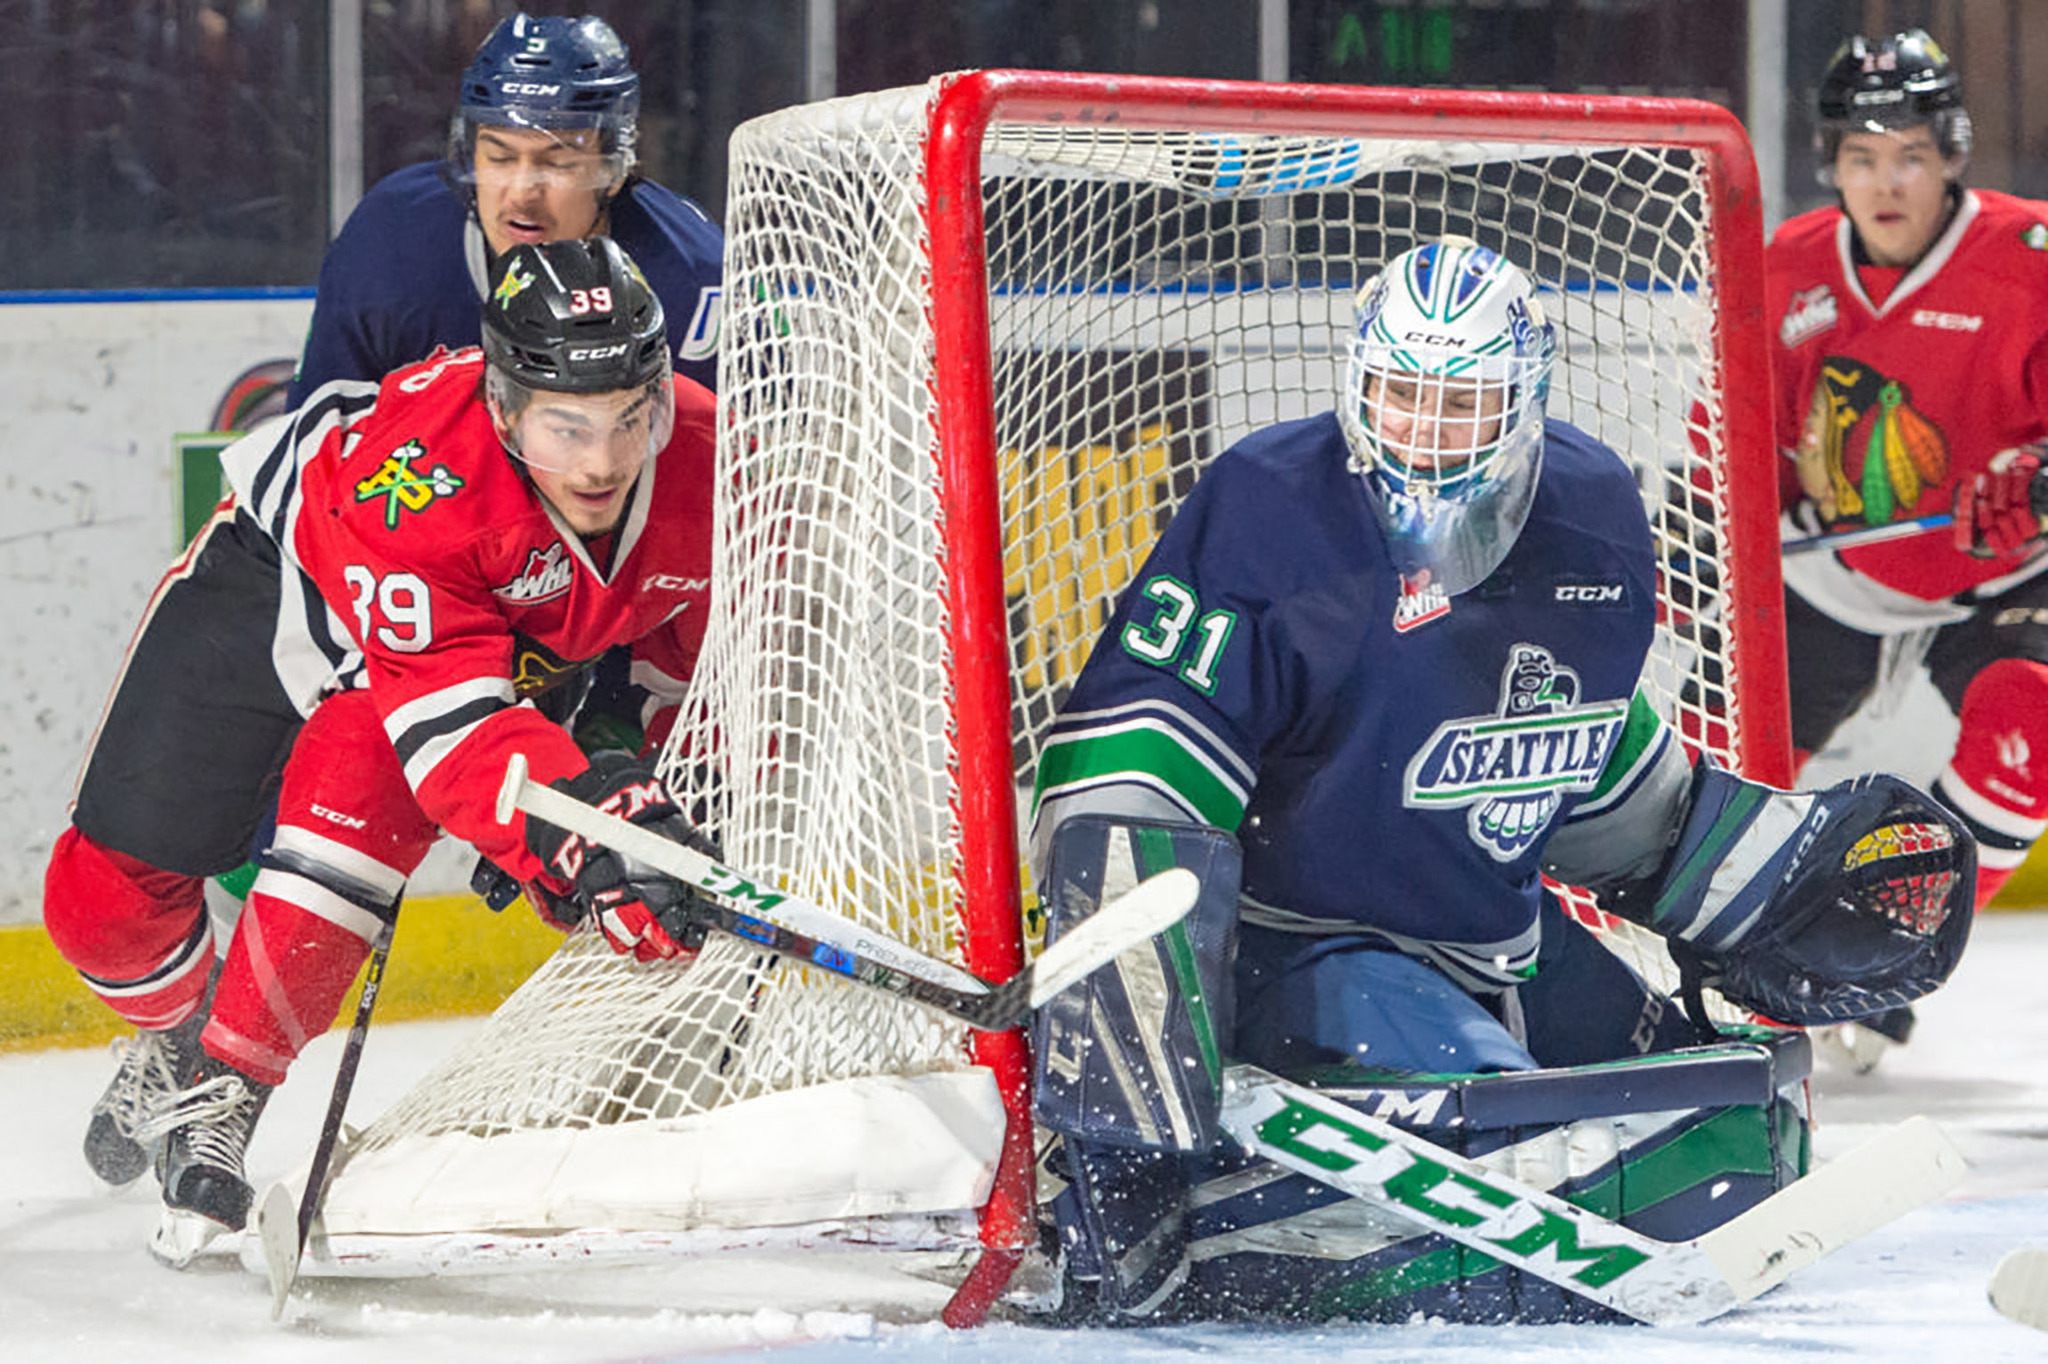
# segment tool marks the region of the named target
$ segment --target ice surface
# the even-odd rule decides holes
[[[141,1364],[286,1364],[382,1358],[407,1364],[640,1361],[769,1350],[803,1360],[855,1357],[918,1361],[1161,1360],[1201,1356],[1262,1359],[1485,1361],[1747,1361],[1841,1357],[1858,1361],[2048,1359],[2048,1336],[2004,1321],[1989,1308],[1984,1291],[1994,1265],[2012,1246],[2048,1237],[2048,913],[1985,915],[1955,980],[1921,1006],[1918,1035],[1867,1077],[1822,1067],[1815,1082],[1821,1156],[1847,1149],[1876,1126],[1922,1111],[1945,1125],[1974,1167],[1962,1190],[1811,1269],[1749,1306],[1701,1327],[1660,1331],[1627,1327],[1323,1326],[1290,1330],[1212,1327],[1058,1333],[1005,1324],[959,1334],[923,1323],[945,1298],[941,1288],[871,1268],[861,1256],[816,1255],[795,1265],[716,1261],[599,1270],[549,1269],[508,1277],[375,1282],[328,1280],[302,1282],[279,1325],[269,1321],[267,1287],[230,1257],[183,1275],[158,1267],[144,1250],[157,1196],[152,1179],[109,1193],[89,1175],[77,1150],[87,1111],[111,1070],[103,1051],[0,1056],[0,1361]],[[249,1159],[259,1186],[303,1159],[318,1128],[341,1039],[339,1031],[316,1043],[267,1111]],[[358,1123],[394,1098],[474,1023],[388,1025],[371,1029],[352,1116]],[[885,1282],[904,1305],[892,1312],[847,1307]],[[764,1287],[785,1307],[758,1310]]]

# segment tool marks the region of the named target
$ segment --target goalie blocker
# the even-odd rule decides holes
[[[1037,1020],[1037,1119],[1064,1138],[1049,1164],[1068,1183],[1052,1203],[1062,1254],[1062,1320],[1122,1323],[1190,1317],[1403,1319],[1415,1311],[1472,1322],[1610,1319],[1612,1311],[1527,1269],[1511,1267],[1269,1161],[1218,1133],[1217,1117],[1234,1033],[1236,845],[1225,833],[1188,825],[1148,825],[1083,815],[1061,824],[1052,840],[1046,878],[1051,937],[1086,916],[1107,885],[1175,863],[1196,869],[1204,889],[1188,921],[1052,1002]],[[1919,996],[1947,978],[1967,936],[1973,863],[1969,841],[1949,814],[1902,781],[1867,777],[1818,794],[1779,793],[1702,765],[1691,783],[1688,818],[1657,876],[1605,889],[1608,905],[1672,937],[1699,976],[1749,1006],[1798,1023],[1851,1016]],[[1360,1107],[1657,1238],[1680,1241],[1720,1226],[1806,1173],[1809,1151],[1804,1083],[1811,1057],[1801,1034],[1761,1031],[1637,1059],[1480,1075],[1405,1075],[1351,1065],[1292,1078],[1338,1089]],[[1413,1024],[1465,1024],[1401,968],[1421,965],[1382,952],[1363,988],[1399,1002]],[[1546,913],[1547,934],[1567,925]]]

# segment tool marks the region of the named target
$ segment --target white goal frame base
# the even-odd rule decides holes
[[[526,1260],[630,1260],[763,1246],[888,1246],[917,1251],[976,1245],[976,1210],[988,1199],[1003,1141],[1004,1113],[994,1078],[986,1069],[863,1077],[772,1095],[707,1113],[579,1130],[523,1130],[485,1138],[461,1133],[405,1139],[366,1153],[339,1152],[340,1167],[310,1239],[302,1273],[397,1277],[491,1270]],[[302,1167],[286,1185],[302,1191],[307,1171]]]

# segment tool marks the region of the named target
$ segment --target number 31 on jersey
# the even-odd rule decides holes
[[[1134,610],[1134,617],[1119,636],[1124,651],[1152,666],[1174,669],[1183,681],[1206,696],[1214,693],[1217,666],[1236,624],[1235,613],[1225,610],[1202,611],[1194,590],[1170,576],[1160,575],[1149,579],[1139,590],[1140,595],[1156,604],[1149,623],[1140,623],[1141,606]]]

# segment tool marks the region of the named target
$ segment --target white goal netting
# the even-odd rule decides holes
[[[1536,279],[1562,338],[1551,408],[1630,460],[1662,546],[1661,630],[1644,684],[1689,737],[1729,756],[1758,748],[1744,728],[1774,724],[1739,683],[1750,644],[1729,604],[1745,570],[1728,548],[1740,508],[1729,478],[1729,373],[1761,383],[1755,338],[1715,323],[1726,299],[1715,252],[1727,171],[1715,152],[1666,129],[1632,142],[1604,120],[1573,141],[1572,115],[1541,97],[1493,97],[1491,118],[1352,91],[1289,101],[1242,86],[1101,79],[1093,90],[1041,93],[1021,112],[946,124],[948,82],[796,108],[745,124],[732,139],[714,603],[704,655],[664,770],[736,867],[950,960],[1018,934],[1013,822],[1045,729],[1121,590],[1207,460],[1257,427],[1333,407],[1354,294],[1385,259],[1423,240],[1458,233],[1497,249]],[[843,1093],[859,1077],[941,1077],[993,1114],[962,1029],[821,972],[716,935],[690,969],[644,969],[582,936],[567,943],[469,1044],[376,1125],[353,1164],[442,1142],[697,1124],[773,1095]],[[898,1138],[832,1119],[811,1140],[872,1148]],[[847,1212],[911,1211],[930,1190],[902,1190]]]

